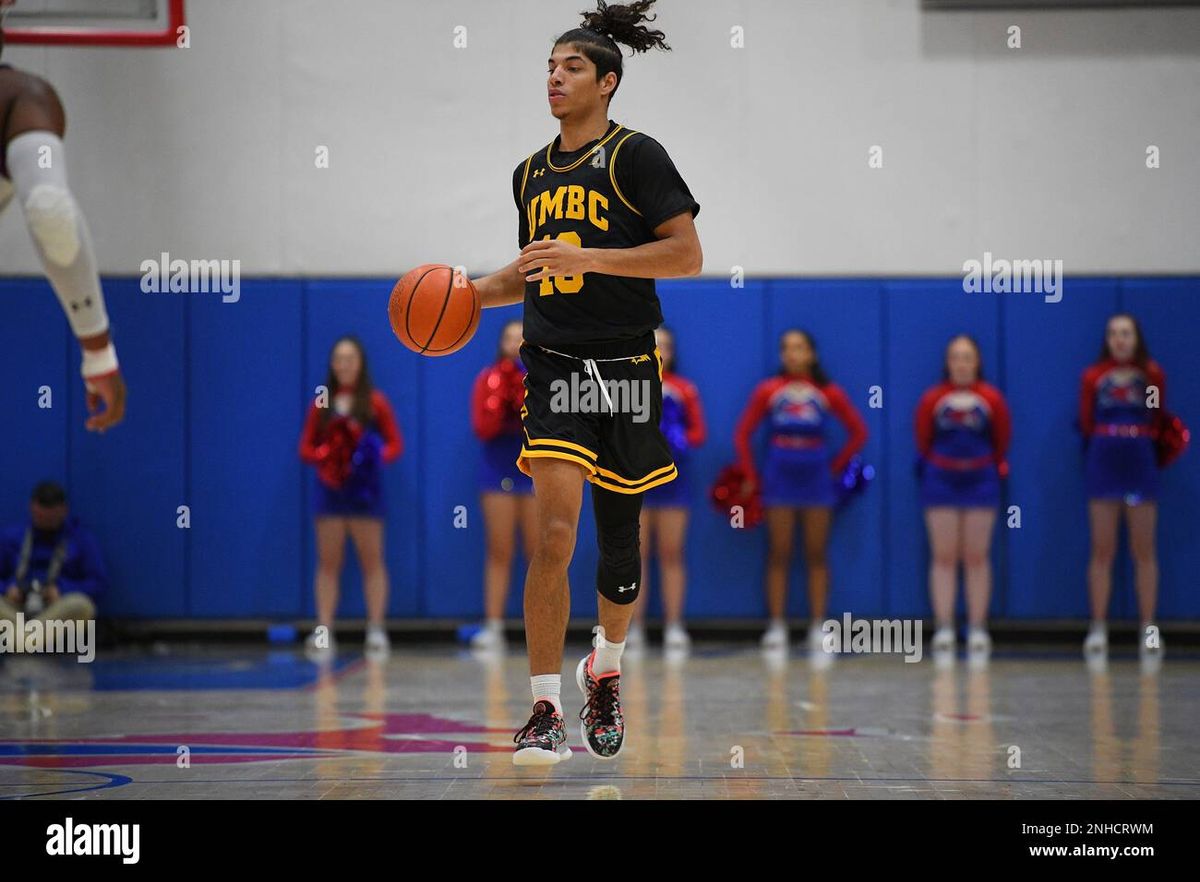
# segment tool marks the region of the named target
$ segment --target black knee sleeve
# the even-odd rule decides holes
[[[597,592],[615,604],[627,604],[635,601],[640,591],[641,569],[639,522],[643,494],[621,494],[593,485],[591,489],[599,550],[599,562],[597,570]]]

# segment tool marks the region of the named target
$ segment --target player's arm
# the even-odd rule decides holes
[[[522,249],[517,265],[526,281],[534,281],[553,276],[571,276],[589,272],[636,278],[666,278],[699,275],[703,262],[702,251],[691,212],[685,210],[654,227],[655,241],[629,248],[580,248],[559,239],[550,239],[531,242]]]
[[[519,258],[500,270],[471,281],[480,295],[481,304],[483,308],[507,306],[523,302],[525,287],[525,278],[518,268]]]

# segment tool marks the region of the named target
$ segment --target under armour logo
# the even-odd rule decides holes
[[[592,167],[602,169],[606,167],[606,149],[602,146],[600,146],[596,148],[595,147],[594,156],[590,163]]]
[[[533,172],[532,178],[537,178],[545,173],[545,169],[538,169]]]
[[[617,586],[617,591],[621,593],[628,591],[634,590],[638,587],[636,581],[629,586]]]

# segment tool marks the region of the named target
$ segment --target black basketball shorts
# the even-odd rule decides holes
[[[524,381],[523,442],[517,465],[524,474],[531,475],[529,461],[538,458],[555,458],[577,463],[586,470],[586,480],[612,491],[634,495],[674,479],[678,474],[667,443],[660,429],[662,414],[662,360],[651,332],[636,340],[601,345],[545,347],[527,342],[521,346],[520,357],[527,371]]]

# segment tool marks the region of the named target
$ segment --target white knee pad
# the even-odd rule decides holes
[[[24,207],[28,225],[31,233],[48,261],[60,267],[70,267],[79,255],[81,244],[79,233],[80,211],[69,190],[57,184],[38,184],[30,192]]]

